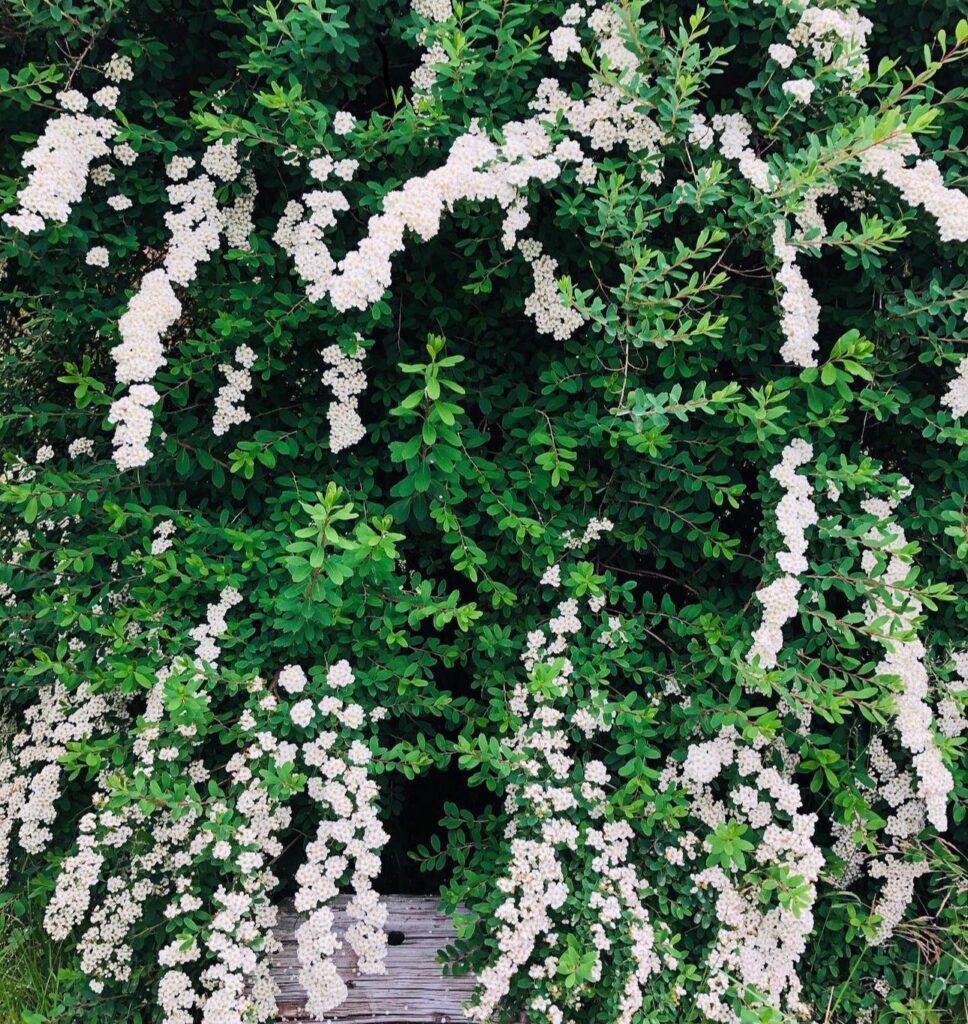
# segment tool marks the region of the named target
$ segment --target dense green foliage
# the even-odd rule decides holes
[[[540,80],[554,75],[577,94],[616,75],[591,46],[560,67],[546,49],[567,5],[556,0],[466,0],[446,22],[430,23],[403,3],[215,0],[16,0],[0,10],[0,213],[16,208],[23,161],[68,85],[90,95],[113,52],[131,57],[135,78],[120,85],[117,138],[139,154],[108,189],[90,187],[67,221],[28,235],[4,225],[0,237],[0,439],[8,472],[0,487],[2,681],[0,733],[9,741],[43,686],[87,684],[115,702],[92,736],[65,745],[53,840],[39,857],[12,845],[4,917],[29,893],[46,899],[96,789],[148,815],[129,843],[106,851],[105,876],[124,876],[160,813],[225,799],[219,834],[232,835],[235,785],[222,766],[249,743],[240,713],[259,710],[248,681],[299,663],[316,687],[339,659],[351,662],[359,704],[387,710],[370,742],[386,832],[380,891],[441,891],[464,936],[449,958],[478,972],[496,957],[497,882],[508,866],[506,786],[523,782],[510,695],[528,676],[520,656],[561,599],[578,598],[583,629],[567,640],[573,671],[566,694],[538,667],[532,677],[568,713],[588,707],[611,724],[591,737],[570,726],[571,756],[607,766],[607,819],[632,825],[629,860],[652,887],[644,898],[665,960],[646,985],[641,1021],[694,1020],[718,923],[714,893],[695,887],[693,870],[723,864],[769,902],[778,889],[795,906],[800,880],[747,859],[761,832],[744,824],[718,828],[695,864],[673,865],[663,851],[688,828],[707,838],[679,787],[659,788],[662,768],[728,726],[786,753],[825,859],[799,975],[814,1021],[943,1024],[965,1019],[968,776],[962,736],[935,734],[953,781],[946,834],[929,826],[896,842],[868,760],[871,739],[880,736],[902,772],[912,765],[893,724],[897,680],[879,670],[887,624],[864,614],[873,599],[896,609],[912,598],[934,705],[949,697],[953,654],[965,644],[968,535],[965,428],[940,401],[965,353],[968,275],[964,244],[940,240],[936,220],[859,167],[862,153],[909,133],[955,188],[968,189],[968,96],[962,82],[968,30],[951,2],[867,4],[870,73],[854,83],[831,62],[804,60],[817,91],[805,106],[781,90],[787,75],[766,54],[799,20],[793,4],[714,0],[706,6],[619,0],[630,47],[641,61],[629,101],[655,121],[663,141],[656,151],[587,148],[599,171],[589,184],[568,164],[552,183],[527,183],[528,229],[556,261],[562,301],[585,321],[564,341],[539,332],[524,306],[534,287],[529,262],[501,244],[502,210],[494,201],[459,201],[429,241],[409,234],[384,297],[364,311],[311,302],[289,256],[272,238],[285,205],[312,187],[305,162],[323,152],[360,161],[354,180],[339,183],[350,205],[325,236],[336,257],[355,247],[388,192],[438,166],[475,118],[488,136],[526,117]],[[166,340],[148,464],[119,473],[111,445],[118,321],[146,273],[160,266],[168,241],[165,163],[234,139],[258,185],[249,250],[224,247],[200,265]],[[775,669],[746,661],[761,611],[753,593],[778,576],[775,465],[795,438],[814,446],[807,476],[820,520],[807,530],[809,568]],[[183,929],[203,935],[226,865],[200,857],[193,871],[204,903],[190,926],[164,918],[165,897],[151,896],[131,934],[131,977],[96,991],[76,964],[54,1020],[156,1020],[157,950]],[[783,362],[773,223],[800,210],[809,189],[831,187],[819,203],[827,225],[793,243],[821,311],[816,368]],[[627,949],[618,938],[598,979],[587,956],[596,912],[571,910],[559,937],[557,991],[570,1021],[614,1020]],[[137,724],[159,671],[195,654],[194,629],[227,585],[238,589],[215,669],[172,672],[164,686],[164,734],[186,753],[140,772]],[[865,854],[928,862],[902,923],[878,945],[880,880],[843,881],[832,824],[846,825]],[[323,348],[352,349],[364,345],[363,441],[332,453]],[[742,111],[779,184],[763,192],[740,174],[734,159],[689,140],[692,115]],[[259,767],[268,793],[294,810],[274,870],[287,896],[319,813],[300,769]],[[860,563],[878,519],[860,504],[895,498],[910,572],[890,586]],[[211,413],[238,345],[254,350],[248,421],[214,437]],[[431,92],[412,94],[424,29],[447,51]],[[281,740],[304,741],[281,691],[263,726]],[[587,848],[567,862],[577,906],[597,884]],[[749,1022],[786,1018],[742,989],[729,997]],[[594,516],[615,524],[596,541],[569,550]],[[504,1004],[516,1012],[536,984],[521,972]],[[174,523],[170,549],[152,555],[153,532],[163,520]],[[203,758],[213,774],[197,786],[185,771],[189,758]],[[47,444],[55,453],[31,474],[16,465]],[[332,116],[345,109],[357,118],[352,133],[336,135]],[[108,269],[84,263],[92,244],[109,248]],[[93,438],[93,455],[67,456],[76,437]],[[561,564],[561,589],[538,582],[551,565]],[[129,210],[107,204],[111,191],[131,197]],[[243,186],[229,181],[217,193],[228,202]],[[540,824],[521,811],[519,833]]]

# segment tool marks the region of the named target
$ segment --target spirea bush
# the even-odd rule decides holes
[[[365,973],[384,971],[385,891],[438,891],[460,935],[442,954],[448,971],[476,973],[470,1019],[595,1024],[677,1021],[954,1024],[966,1015],[966,624],[968,347],[966,23],[949,1],[712,0],[707,6],[644,0],[279,0],[15,0],[0,12],[2,347],[0,882],[5,917],[39,900],[46,932],[73,952],[57,1021],[231,1024],[272,1020],[276,907],[290,897],[303,915],[296,942],[310,1013],[329,1014],[347,994],[331,954],[348,944]],[[336,935],[331,903],[349,892],[349,930]]]

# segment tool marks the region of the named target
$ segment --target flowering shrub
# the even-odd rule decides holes
[[[271,1021],[276,907],[288,895],[305,915],[296,940],[311,1013],[329,1014],[346,994],[331,955],[347,942],[365,973],[385,971],[382,891],[438,891],[459,926],[446,968],[478,975],[469,1018],[564,1023],[964,1020],[968,690],[966,428],[968,409],[968,154],[965,150],[967,25],[945,0],[889,7],[824,0],[717,0],[704,8],[658,0],[329,2],[22,0],[0,14],[2,348],[0,876],[4,907],[41,899],[46,931],[74,952],[61,1021]],[[336,934],[330,902],[351,891],[347,934]]]

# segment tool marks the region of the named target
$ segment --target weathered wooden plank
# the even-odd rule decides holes
[[[346,1001],[323,1020],[359,1024],[442,1024],[464,1020],[460,1005],[472,995],[475,983],[473,976],[444,977],[436,953],[457,936],[450,917],[437,911],[437,898],[414,896],[387,896],[388,919],[386,924],[389,940],[385,975],[360,975],[356,968],[356,958],[346,941],[333,959],[350,990]],[[276,934],[282,945],[272,972],[282,992],[277,1000],[282,1021],[298,1021],[302,1024],[319,1024],[305,1012],[305,993],[298,979],[299,971],[294,932],[300,917],[289,903],[281,908]],[[338,934],[342,934],[348,923],[345,913],[347,898],[341,898],[333,905]]]

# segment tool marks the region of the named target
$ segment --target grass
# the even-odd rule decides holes
[[[42,928],[42,913],[36,901],[17,900],[0,905],[0,1024],[38,1024],[42,1021],[59,1019],[65,1010],[61,997],[61,968],[67,963],[63,944],[54,942],[47,937]]]

